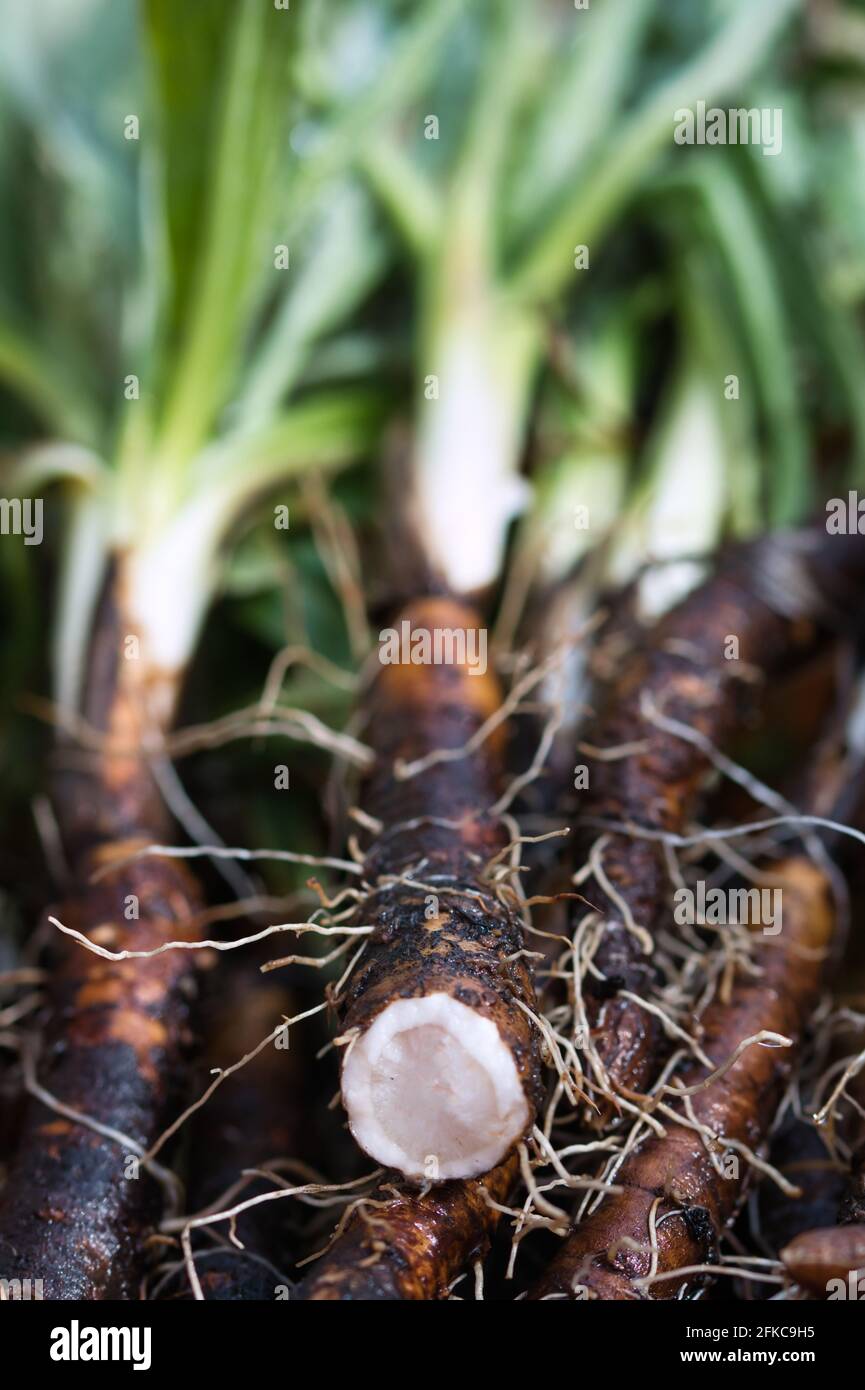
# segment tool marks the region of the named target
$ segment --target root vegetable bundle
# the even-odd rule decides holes
[[[530,1299],[665,1299],[704,1289],[716,1266],[726,1277],[749,1276],[724,1243],[756,1181],[776,1183],[774,1224],[785,1246],[766,1277],[816,1294],[860,1253],[861,1144],[852,1143],[850,1186],[835,1231],[797,1225],[795,1177],[778,1176],[770,1138],[808,1043],[808,1028],[840,943],[838,884],[802,816],[780,816],[811,850],[791,856],[780,841],[754,870],[784,899],[779,934],[737,924],[715,943],[695,922],[678,943],[698,988],[674,1032],[652,949],[669,953],[675,873],[662,841],[685,843],[705,798],[732,731],[759,717],[763,685],[844,637],[844,603],[863,566],[863,549],[802,533],[727,554],[715,572],[626,658],[585,744],[599,771],[565,844],[572,864],[589,855],[563,904],[572,917],[565,957],[542,950],[517,860],[522,835],[510,808],[522,780],[509,767],[507,732],[538,677],[516,677],[508,701],[491,669],[460,661],[379,663],[362,705],[367,767],[358,784],[348,914],[335,896],[318,919],[358,948],[330,994],[348,1132],[386,1175],[344,1195],[345,1216],[289,1295],[303,1302],[447,1298],[510,1232],[522,1243],[538,1226],[558,1235],[559,1249],[526,1288]],[[197,1298],[257,1298],[292,1287],[287,1273],[313,1235],[294,1234],[263,1200],[331,1189],[302,1156],[299,1111],[311,1081],[261,1044],[280,1017],[279,989],[217,964],[225,999],[210,1011],[221,1068],[234,1050],[247,1068],[193,1110],[186,1208],[161,1137],[184,1099],[176,1083],[188,1059],[196,955],[181,948],[201,936],[201,893],[182,863],[134,855],[166,834],[151,775],[141,760],[109,747],[85,772],[60,766],[57,785],[86,787],[93,811],[65,825],[82,886],[59,914],[86,942],[64,938],[50,969],[51,1017],[38,1061],[25,1057],[31,1097],[0,1203],[9,1277],[39,1277],[55,1297],[135,1297],[142,1280],[161,1297],[181,1297],[191,1262]],[[478,631],[484,619],[463,600],[418,597],[397,618],[419,635]],[[166,1241],[234,1211],[232,1245],[188,1245],[160,1268],[142,1255],[149,1230]],[[128,730],[138,717],[127,683],[97,676],[88,696],[88,723]],[[816,806],[846,781],[822,757],[802,782]],[[596,950],[584,961],[575,947],[589,915],[598,929]],[[587,1045],[570,1047],[564,1009],[588,1024]],[[723,665],[731,634],[740,637],[748,663]],[[560,1200],[572,1188],[586,1190],[570,1218]],[[792,589],[782,593],[773,582],[781,569]],[[536,891],[538,906],[561,898]],[[610,1155],[600,1172],[591,1155]]]
[[[798,229],[813,168],[825,167],[822,129],[792,178],[723,148],[692,153],[671,137],[670,111],[741,98],[768,65],[779,90],[809,65],[843,164],[857,134],[831,72],[831,23],[795,39],[795,0],[736,0],[686,22],[648,0],[613,0],[588,8],[425,0],[413,8],[367,0],[302,8],[256,0],[139,0],[137,34],[92,3],[38,62],[31,27],[0,66],[10,236],[0,238],[0,386],[3,421],[0,591],[11,594],[10,659],[0,667],[0,756],[4,767],[0,972],[0,1298],[30,1281],[49,1299],[211,1301],[640,1301],[733,1299],[846,1297],[865,1277],[865,989],[858,988],[865,784],[864,539],[850,479],[865,450],[857,243],[823,189],[810,191],[841,268],[832,280]],[[49,653],[16,536],[42,544],[54,593]],[[56,68],[57,106],[32,94]],[[58,275],[57,243],[76,250]]]
[[[531,978],[520,900],[506,861],[518,838],[514,822],[502,815],[504,707],[491,675],[458,665],[407,664],[380,668],[368,697],[365,735],[375,760],[360,789],[363,885],[353,920],[369,933],[338,989],[343,1104],[354,1139],[395,1175],[349,1206],[330,1246],[295,1290],[299,1300],[442,1298],[481,1262],[523,1177],[536,1212],[530,1152],[545,1162],[551,1143],[532,1128],[540,1102],[538,1055],[550,1061],[547,1033]],[[761,1166],[782,1097],[795,1071],[837,933],[835,885],[824,864],[803,857],[773,860],[766,872],[786,903],[782,938],[748,948],[699,1019],[694,1035],[701,1060],[665,1071],[664,1085],[641,1099],[657,1128],[628,1141],[633,1154],[609,1173],[610,1192],[576,1226],[547,1270],[529,1289],[529,1297],[657,1298],[702,1289]],[[830,548],[817,534],[805,534],[731,552],[708,582],[660,625],[607,692],[600,747],[639,729],[639,746],[603,769],[586,804],[585,822],[633,822],[638,830],[686,831],[724,741],[760,708],[762,685],[807,660],[851,627],[846,614],[865,559],[859,542]],[[621,944],[627,928],[657,929],[672,889],[653,841],[619,831],[615,870],[579,880],[581,890],[625,908],[626,922],[608,912],[592,979],[607,978],[593,1029],[603,1067],[603,1039],[626,1031],[606,1028],[605,1005],[622,991],[645,1057],[642,1080],[654,1083],[670,1048],[656,1015],[643,1008],[647,979],[610,969],[605,935]],[[417,634],[470,630],[483,621],[460,601],[438,598],[415,601],[399,618]],[[605,1081],[615,1109],[617,1083],[639,1115],[641,1096],[612,1066]],[[591,1065],[571,1077],[571,1093],[592,1104]],[[596,1107],[584,1137],[621,1121]],[[655,912],[628,894],[632,884],[653,885]],[[732,635],[739,640],[731,671],[720,663]],[[808,783],[816,804],[821,803],[821,774],[815,765]],[[495,1031],[478,1032],[475,1019],[493,1023]]]
[[[771,864],[771,881],[786,903],[780,940],[758,941],[726,980],[722,993],[700,1016],[693,1039],[701,1061],[673,1070],[659,1093],[653,1087],[673,1046],[661,1010],[651,1011],[651,931],[670,928],[673,885],[657,844],[639,831],[683,833],[690,822],[723,737],[760,704],[759,685],[813,653],[845,627],[844,606],[863,564],[861,545],[830,553],[818,537],[805,535],[731,554],[704,585],[652,633],[650,646],[631,657],[609,691],[597,746],[620,753],[612,763],[601,763],[584,815],[596,836],[604,818],[618,825],[613,852],[594,881],[580,876],[580,892],[609,905],[587,985],[592,1000],[589,1057],[573,1082],[606,1104],[591,1106],[584,1137],[622,1127],[621,1098],[632,1116],[644,1111],[662,1127],[632,1139],[634,1155],[609,1171],[610,1195],[576,1227],[530,1297],[666,1297],[704,1285],[728,1225],[741,1208],[765,1147],[819,991],[834,932],[833,887],[823,868],[803,857]],[[483,1247],[514,1182],[504,1165],[471,1184],[436,1187],[434,1154],[418,1197],[384,1187],[359,1209],[300,1288],[303,1298],[444,1296],[448,1264],[460,1242],[464,1261]],[[410,947],[408,937],[401,995],[425,986],[425,953]],[[780,569],[813,606],[795,619],[772,579]],[[388,1079],[414,1062],[418,1087],[423,1087],[426,1059],[395,1048]],[[436,843],[420,819],[411,803],[414,859]],[[732,634],[744,634],[748,665],[723,662]],[[363,955],[352,976],[359,984],[388,977],[362,968]],[[481,1186],[487,1207],[467,1222]],[[737,1177],[724,1173],[722,1160],[733,1155]],[[386,728],[400,729],[394,705]],[[346,1102],[352,1127],[352,1101],[351,1082]],[[679,1087],[689,1098],[676,1105]],[[637,835],[620,829],[632,821]],[[429,1106],[429,1125],[439,1117]]]

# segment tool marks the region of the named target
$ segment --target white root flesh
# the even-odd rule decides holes
[[[379,1013],[370,1027],[352,1042],[343,1066],[342,1093],[352,1132],[360,1146],[380,1163],[418,1179],[441,1180],[473,1177],[494,1167],[523,1134],[529,1123],[529,1108],[512,1054],[493,1022],[445,993],[397,1000]]]

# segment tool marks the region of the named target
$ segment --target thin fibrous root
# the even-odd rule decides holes
[[[821,971],[797,946],[825,954],[830,948],[835,919],[830,885],[824,874],[807,859],[795,858],[771,866],[784,883],[784,931],[773,947],[754,945],[761,975],[739,977],[727,1003],[716,999],[704,1013],[702,1046],[716,1070],[711,1079],[705,1077],[703,1064],[694,1058],[678,1073],[682,1110],[664,1105],[666,1135],[646,1137],[615,1170],[616,1181],[625,1191],[607,1199],[574,1231],[532,1293],[534,1299],[558,1293],[575,1298],[577,1277],[590,1296],[610,1300],[674,1297],[698,1276],[691,1268],[715,1262],[719,1238],[746,1196],[750,1164],[766,1135],[792,1067],[804,1027],[819,995]],[[652,1250],[647,1243],[650,1213],[659,1195],[663,1197]],[[743,1046],[765,1034],[791,1041],[790,1047]],[[739,1051],[733,1065],[722,1065]]]
[[[630,659],[610,688],[587,742],[605,752],[592,763],[590,787],[581,796],[583,841],[578,861],[586,856],[596,825],[608,831],[602,859],[603,883],[596,872],[586,896],[608,905],[606,928],[594,957],[595,974],[585,976],[586,1009],[596,1051],[616,1095],[623,1089],[644,1092],[658,1064],[662,1041],[660,1024],[633,1001],[650,991],[655,973],[648,946],[662,923],[668,900],[668,868],[662,847],[697,843],[684,834],[711,768],[739,774],[721,752],[753,706],[755,671],[766,677],[812,652],[845,623],[844,614],[865,569],[865,546],[852,540],[838,548],[815,530],[732,548],[709,579],[660,622],[643,649]],[[793,614],[789,601],[794,592],[807,607]],[[809,826],[819,823],[803,816],[798,823]],[[736,639],[735,659],[731,659],[730,639]],[[597,1119],[602,1123],[611,1113],[606,1107]],[[787,574],[788,593],[778,577]]]

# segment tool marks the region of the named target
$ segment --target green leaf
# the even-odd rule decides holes
[[[23,452],[11,474],[14,486],[23,492],[37,490],[59,482],[79,484],[84,490],[96,492],[108,485],[111,475],[99,456],[79,445],[71,443],[57,443],[36,446]]]
[[[832,221],[801,216],[801,206],[779,206],[762,161],[754,160],[752,169],[756,190],[755,199],[768,224],[776,253],[777,276],[784,288],[791,315],[802,339],[819,353],[822,403],[850,427],[852,438],[847,482],[851,486],[861,486],[865,473],[865,399],[861,386],[865,375],[865,344],[853,307],[845,303],[834,275],[837,265],[835,242],[828,240]],[[861,168],[848,171],[842,185],[862,202]],[[819,178],[822,184],[826,176],[821,168]]]
[[[80,385],[69,379],[63,367],[24,331],[7,320],[0,322],[0,380],[22,400],[50,430],[62,437],[84,443],[94,443],[98,433],[97,412]]]
[[[239,434],[216,443],[201,455],[196,466],[196,492],[203,498],[218,492],[235,515],[254,496],[273,486],[311,470],[337,467],[364,455],[377,441],[386,416],[387,402],[380,392],[360,388],[319,392],[286,408],[256,432]]]
[[[519,151],[508,212],[516,237],[524,236],[531,224],[557,198],[608,129],[622,103],[647,23],[654,7],[651,0],[604,0],[603,4],[568,14],[564,22],[568,30],[561,53],[543,72],[543,86]]]
[[[682,352],[720,399],[719,418],[724,438],[727,503],[725,529],[735,536],[747,537],[765,528],[765,493],[766,449],[759,430],[760,400],[758,391],[745,385],[734,403],[727,400],[723,390],[732,374],[743,384],[752,379],[749,346],[738,311],[738,304],[722,260],[711,240],[675,207],[664,208],[673,231],[671,250],[678,272],[678,311],[681,322]],[[693,190],[688,189],[687,199],[693,202]]]
[[[463,7],[463,0],[428,0],[398,26],[385,60],[370,79],[345,102],[337,104],[329,111],[316,147],[301,169],[293,193],[299,197],[305,195],[310,188],[343,169],[360,155],[377,132],[402,117],[410,103],[414,102],[434,71],[442,44],[454,20]]]
[[[521,298],[546,300],[559,292],[573,271],[573,245],[597,243],[621,208],[652,175],[654,162],[666,145],[672,149],[675,111],[694,105],[697,100],[714,101],[739,86],[759,67],[798,5],[800,0],[766,0],[757,8],[751,0],[739,0],[730,17],[690,62],[657,85],[602,145],[585,176],[577,180],[554,217],[550,219],[513,271],[512,288]]]
[[[801,521],[808,509],[810,490],[807,437],[798,398],[795,361],[791,349],[792,335],[774,262],[773,248],[758,220],[742,182],[734,174],[730,161],[718,159],[710,167],[694,160],[693,176],[708,215],[708,234],[714,237],[725,260],[747,342],[768,433],[771,470],[769,481],[769,517],[774,526]]]
[[[255,358],[237,408],[238,418],[256,424],[269,414],[298,379],[316,340],[340,324],[371,290],[383,272],[387,260],[383,238],[374,226],[369,201],[362,189],[352,182],[329,187],[320,207],[304,229],[304,251],[287,273],[289,286]]]
[[[208,209],[215,130],[226,47],[231,33],[232,0],[210,0],[206,3],[178,3],[174,0],[144,0],[142,7],[146,43],[151,55],[158,143],[148,149],[157,164],[166,258],[165,273],[167,278],[164,331],[169,342],[176,342],[186,315],[198,271]]]
[[[282,192],[277,156],[285,138],[291,93],[290,62],[296,35],[295,12],[275,8],[271,0],[239,0],[177,5],[168,0],[147,0],[150,28],[164,103],[173,102],[165,136],[184,143],[187,149],[173,157],[166,152],[166,216],[172,244],[174,329],[183,333],[162,383],[166,394],[160,453],[163,470],[170,477],[183,469],[207,437],[227,396],[250,316],[266,276],[275,274],[273,234]],[[200,40],[201,50],[193,63],[190,93],[184,98],[177,89],[185,82],[190,47]],[[201,175],[190,169],[195,157],[205,166]],[[211,74],[207,83],[200,66],[205,57]],[[187,175],[192,178],[192,194],[183,184]],[[191,29],[193,15],[199,27]]]
[[[394,227],[411,254],[418,259],[429,253],[441,229],[442,210],[435,186],[406,149],[388,133],[371,140],[362,157],[362,165],[372,188]]]

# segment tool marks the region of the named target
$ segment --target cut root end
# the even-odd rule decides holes
[[[349,1050],[343,1067],[342,1092],[353,1134],[362,1148],[380,1163],[414,1178],[436,1181],[476,1176],[497,1165],[531,1122],[529,1107],[513,1055],[493,1022],[444,992],[416,998],[400,999],[382,1010]]]

